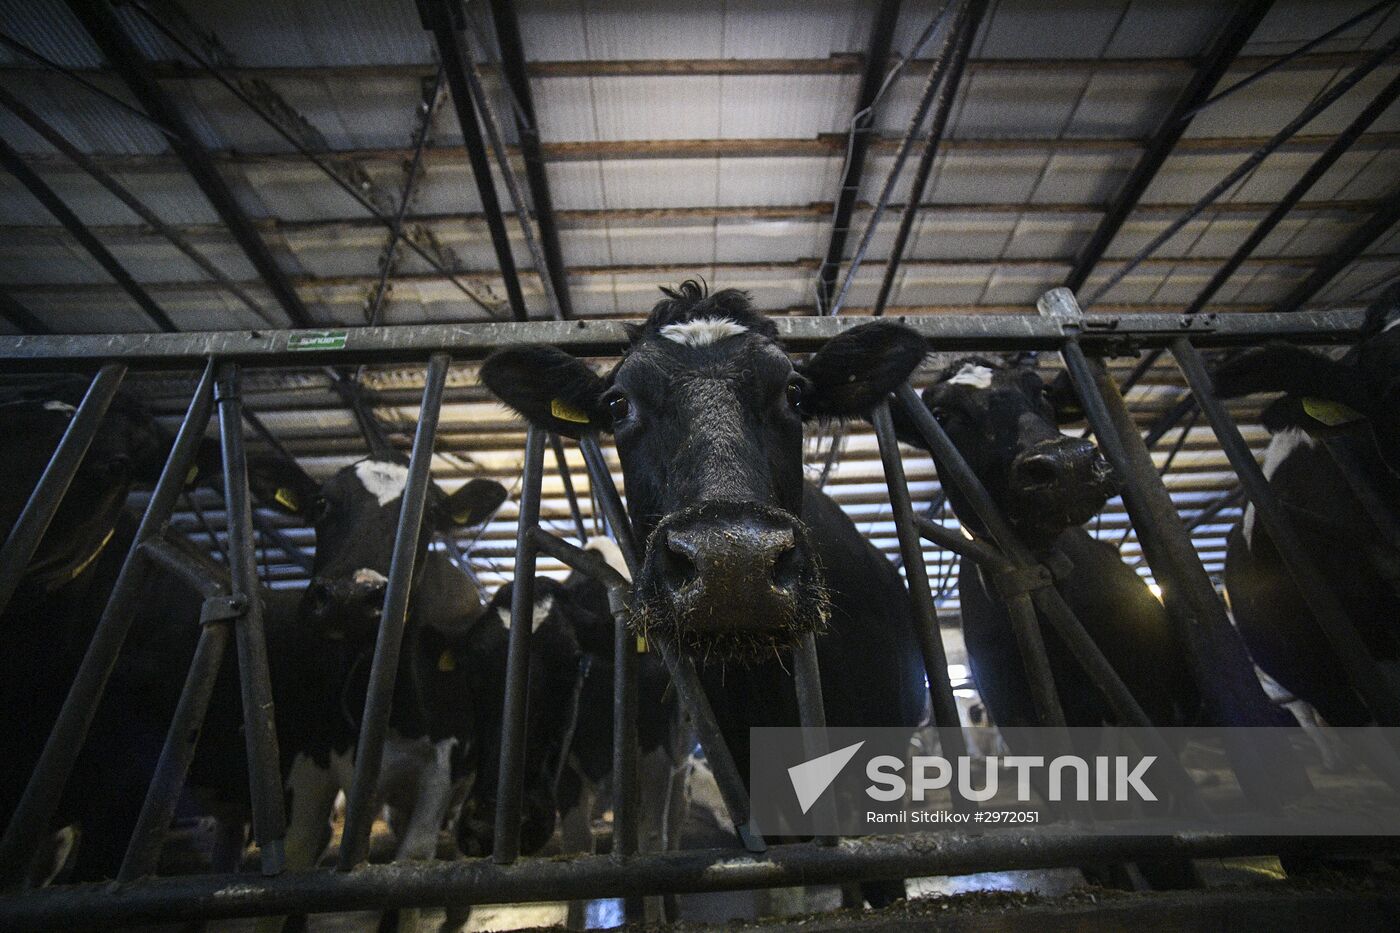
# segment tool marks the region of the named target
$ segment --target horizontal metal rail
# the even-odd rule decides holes
[[[617,860],[606,855],[534,860],[504,867],[488,859],[364,866],[349,874],[323,869],[255,881],[244,875],[205,875],[153,880],[131,885],[98,884],[51,888],[0,901],[0,928],[14,932],[70,929],[95,916],[110,926],[307,912],[384,910],[417,906],[516,903],[843,883],[871,877],[914,877],[1071,866],[1088,862],[1172,857],[1205,858],[1325,853],[1382,854],[1396,850],[1396,840],[1382,837],[1252,836],[1205,831],[1163,836],[1092,836],[1049,831],[1035,834],[999,833],[977,836],[954,833],[852,840],[833,847],[800,844],[777,846],[760,856],[725,850],[689,850]]]
[[[198,368],[211,356],[252,365],[285,366],[421,361],[432,352],[449,352],[457,359],[480,358],[499,348],[526,342],[546,343],[579,355],[615,355],[629,344],[622,320],[572,321],[482,322],[314,330],[236,331],[165,334],[45,335],[0,337],[0,368],[21,369],[88,368],[115,361],[150,368]],[[1259,312],[1190,316],[1151,313],[1083,315],[1078,321],[1081,343],[1091,345],[1105,341],[1140,347],[1166,347],[1176,337],[1187,336],[1200,348],[1247,345],[1270,339],[1315,343],[1340,343],[1357,338],[1364,319],[1363,309],[1289,313]],[[1034,314],[971,314],[888,317],[919,332],[941,350],[1057,350],[1066,335],[1062,322]],[[773,317],[780,339],[791,352],[815,350],[835,335],[869,320],[864,317],[793,317]]]

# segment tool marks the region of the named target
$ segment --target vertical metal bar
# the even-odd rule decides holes
[[[945,757],[951,759],[966,756],[966,748],[947,667],[947,661],[927,576],[920,537],[916,525],[901,456],[896,438],[888,401],[882,400],[873,412],[872,421],[875,429],[904,567],[906,583],[914,610],[915,625],[932,701],[934,717]],[[954,794],[953,804],[961,810],[975,809],[975,803]]]
[[[527,434],[517,535],[502,726],[502,747],[499,764],[493,860],[504,865],[513,862],[519,855],[525,748],[528,741],[526,715],[528,702],[530,650],[537,550],[531,533],[538,528],[546,431],[531,424]]]
[[[609,596],[614,625],[613,769],[614,773],[614,853],[621,858],[637,852],[640,832],[638,753],[637,749],[639,678],[636,639],[628,623],[627,606],[617,601],[621,595],[610,590]],[[590,435],[580,439],[579,444],[590,479],[590,489],[600,502],[600,510],[607,515],[630,575],[634,577],[641,567],[632,531],[596,437]]]
[[[1388,680],[1372,657],[1337,598],[1308,555],[1279,501],[1235,424],[1212,390],[1212,381],[1198,350],[1184,337],[1172,342],[1171,350],[1265,528],[1314,617],[1349,674],[1352,686],[1382,727],[1400,726],[1400,699],[1388,686]]]
[[[557,434],[550,434],[550,441],[557,469],[559,473],[579,539],[581,543],[586,543],[588,535],[585,527],[562,440]]]
[[[229,543],[231,594],[246,601],[246,612],[234,624],[255,837],[260,849],[263,875],[278,875],[284,868],[286,823],[275,719],[259,585],[243,429],[240,368],[236,363],[221,363],[215,390],[223,454],[223,473]]]
[[[744,847],[750,851],[763,851],[766,847],[761,832],[751,819],[748,794],[742,777],[724,739],[691,659],[675,649],[668,639],[654,633],[648,641],[656,649],[666,665],[682,707],[689,712],[724,802]],[[631,572],[635,575],[640,567],[640,557],[631,524],[595,437],[585,436],[579,442],[589,471],[591,488],[596,492],[603,513],[614,530],[615,539]]]
[[[434,353],[430,357],[396,533],[384,601],[357,745],[354,774],[346,809],[346,818],[338,866],[345,872],[363,862],[367,855],[383,755],[395,685],[426,501],[431,483],[430,469],[433,447],[450,360],[448,353]]]
[[[63,434],[48,463],[0,550],[0,612],[4,611],[25,573],[85,456],[126,373],[124,364],[107,364],[98,371]]]
[[[514,319],[518,321],[527,320],[528,315],[501,208],[467,78],[469,61],[458,17],[461,13],[460,6],[447,0],[420,0],[419,9],[424,27],[432,32],[448,81],[453,102],[485,218]]]
[[[1186,652],[1211,719],[1222,726],[1264,726],[1272,721],[1273,709],[1256,678],[1246,650],[1208,576],[1118,390],[1103,365],[1091,366],[1073,335],[1065,340],[1061,355],[1100,447],[1125,485],[1121,494],[1150,566],[1163,588],[1164,603]],[[1255,801],[1265,806],[1305,790],[1307,783],[1301,764],[1285,750],[1282,739],[1264,730],[1229,729],[1226,733],[1227,749],[1243,789]]]
[[[51,820],[80,751],[130,626],[145,575],[146,561],[139,547],[168,521],[210,417],[213,402],[214,362],[208,363],[193,396],[170,453],[135,534],[133,546],[127,556],[87,650],[44,749],[0,843],[0,886],[8,887],[21,882],[31,856]]]
[[[854,112],[849,156],[838,188],[831,233],[825,258],[818,272],[817,299],[819,313],[829,313],[833,295],[872,137],[876,132],[874,106],[882,86],[901,5],[900,0],[880,0],[872,23],[861,82]]]
[[[200,632],[193,657],[150,784],[117,877],[118,882],[126,882],[155,872],[166,831],[173,817],[197,744],[229,640],[229,618],[206,621],[201,611]],[[202,589],[208,607],[210,599],[219,599],[225,588],[211,581]],[[224,603],[231,611],[239,605],[229,597],[223,596]],[[164,544],[159,538],[146,544],[147,549]],[[159,560],[152,553],[152,562]]]
[[[1043,586],[1031,591],[1031,599],[1102,694],[1117,720],[1123,725],[1141,730],[1147,753],[1158,756],[1183,803],[1192,813],[1205,812],[1193,783],[1143,709],[1054,586]],[[907,382],[895,394],[934,458],[942,480],[948,488],[958,488],[1002,552],[1021,573],[1033,568],[1037,562],[1023,542],[1017,537],[964,457]],[[1048,659],[1035,661],[1048,666]]]
[[[794,650],[794,676],[800,724],[804,729],[804,753],[808,760],[827,754],[830,748],[825,736],[826,721],[815,635],[808,631]],[[819,818],[834,826],[836,817],[834,799],[823,794],[816,803]],[[835,835],[818,836],[815,841],[820,845],[835,846],[840,839]]]

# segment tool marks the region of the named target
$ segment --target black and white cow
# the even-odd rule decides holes
[[[1198,704],[1195,683],[1163,607],[1112,546],[1093,537],[1082,527],[1117,490],[1107,463],[1090,441],[1062,434],[1057,425],[1061,416],[1079,416],[1067,406],[1058,414],[1047,385],[1033,367],[970,356],[948,365],[921,397],[1019,536],[1056,573],[1056,587],[1155,724],[1183,726],[1195,718]],[[1010,618],[993,580],[978,563],[964,559],[961,564],[959,582],[963,632],[973,680],[994,722],[1001,726],[1032,726],[1039,722]],[[1114,721],[1105,699],[1048,624],[1041,625],[1060,701],[1069,726],[1095,726]],[[979,538],[988,533],[959,491],[949,485],[948,499],[964,528]],[[923,449],[924,443],[912,429],[900,424],[901,438]]]
[[[1400,543],[1393,535],[1400,518],[1400,289],[1397,285],[1370,307],[1361,341],[1338,361],[1310,350],[1277,343],[1246,354],[1222,366],[1215,374],[1215,391],[1224,398],[1267,392],[1284,392],[1263,411],[1263,423],[1273,433],[1262,467],[1312,562],[1336,595],[1373,657],[1393,664],[1400,660]],[[1251,505],[1228,539],[1225,580],[1235,621],[1257,665],[1291,693],[1314,707],[1331,726],[1360,726],[1373,719],[1351,687],[1348,675]],[[1384,515],[1378,523],[1327,449],[1331,446],[1355,464],[1363,487]]]
[[[259,497],[313,523],[317,540],[312,578],[299,603],[293,632],[270,657],[278,712],[279,736],[289,797],[287,863],[293,869],[313,866],[329,839],[329,821],[337,792],[348,790],[402,498],[408,475],[406,462],[370,458],[344,468],[321,485],[280,460],[257,462],[250,469],[250,481]],[[454,796],[478,773],[483,734],[499,728],[499,716],[485,708],[503,687],[505,659],[496,657],[502,638],[486,620],[481,597],[472,578],[427,544],[434,531],[474,525],[486,520],[505,499],[505,489],[493,481],[471,480],[450,496],[431,485],[418,554],[377,797],[391,808],[400,859],[431,859]]]
[[[892,322],[867,323],[841,334],[805,362],[795,365],[779,343],[777,326],[734,289],[707,294],[701,285],[687,281],[657,304],[644,323],[630,328],[630,343],[621,362],[604,378],[562,350],[526,345],[496,352],[483,365],[482,380],[495,395],[538,426],[573,437],[590,432],[613,432],[624,475],[629,515],[646,548],[634,588],[634,623],[642,633],[663,632],[694,659],[724,737],[747,779],[750,727],[798,724],[790,661],[782,657],[804,634],[816,632],[827,719],[832,725],[918,725],[928,702],[908,594],[891,564],[861,536],[834,501],[802,481],[802,439],[805,420],[862,416],[907,378],[926,353],[922,337]]]

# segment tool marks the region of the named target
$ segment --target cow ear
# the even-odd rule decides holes
[[[312,479],[297,465],[279,457],[254,456],[248,458],[248,478],[250,489],[254,495],[264,505],[292,515],[305,515],[319,492],[319,484]]]
[[[912,329],[887,321],[878,321],[857,326],[834,337],[808,361],[798,366],[796,371],[809,382],[801,406],[804,417],[851,417],[868,415],[875,406],[908,379],[927,353],[926,340]]]
[[[507,498],[506,488],[496,481],[483,479],[472,479],[442,501],[441,515],[451,524],[460,527],[471,527],[487,521]]]
[[[1051,382],[1045,383],[1044,394],[1054,411],[1057,424],[1063,425],[1083,421],[1085,417],[1083,406],[1066,371],[1060,371]]]
[[[588,432],[609,429],[611,422],[600,404],[601,397],[607,388],[607,382],[580,360],[556,348],[540,345],[526,345],[499,350],[485,360],[481,369],[481,381],[499,400],[516,411],[533,425],[576,439]]]

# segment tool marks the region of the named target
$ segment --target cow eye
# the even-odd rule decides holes
[[[931,409],[931,413],[936,420],[941,424],[946,425],[950,414],[946,408],[940,406],[936,406]]]
[[[803,398],[803,388],[801,383],[797,380],[793,380],[788,383],[786,390],[787,400],[794,410],[800,410]]]
[[[313,523],[317,522],[324,518],[328,513],[330,509],[330,502],[325,496],[317,495],[311,502],[306,514],[306,517]]]
[[[614,422],[625,420],[630,413],[630,403],[628,399],[625,395],[616,395],[608,401],[608,410]]]

